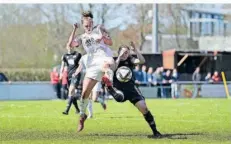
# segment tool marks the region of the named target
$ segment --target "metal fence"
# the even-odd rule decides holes
[[[223,83],[218,83],[214,84],[210,83],[200,82],[194,83],[196,82],[177,82],[177,83],[169,85],[161,85],[161,84],[154,86],[139,86],[140,89],[143,94],[146,98],[172,98],[173,96],[176,98],[194,98],[192,97],[199,98],[197,97],[206,98],[226,98],[226,94],[225,89]],[[56,99],[56,96],[52,85],[48,82],[15,82],[11,83],[0,83],[0,100],[45,100]],[[228,89],[231,90],[231,81],[226,84],[228,85]],[[176,93],[173,93],[174,89]]]

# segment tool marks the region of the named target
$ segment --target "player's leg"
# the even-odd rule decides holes
[[[103,66],[103,70],[105,73],[103,77],[102,78],[102,83],[105,84],[106,87],[109,94],[113,96],[116,100],[118,100],[122,97],[120,92],[118,92],[118,90],[114,88],[112,82],[113,82],[113,78],[114,72],[113,70],[115,70],[115,63],[113,59],[109,58],[105,61],[105,62]]]
[[[81,75],[79,75],[73,78],[72,79],[72,83],[75,87],[75,90],[73,94],[73,105],[74,105],[76,109],[76,113],[79,113],[80,111],[78,106],[77,99],[81,97],[82,89],[82,85],[83,85],[81,80],[80,79]]]
[[[109,58],[105,58],[103,66],[103,72],[106,74],[104,76],[109,79],[112,84],[113,80],[113,76],[115,68],[115,60],[114,62],[113,58],[107,57]],[[107,83],[106,84],[107,86]]]
[[[66,110],[62,113],[68,115],[70,109],[72,104],[73,103],[76,109],[76,111],[78,114],[80,110],[79,110],[74,94],[75,96],[75,87],[72,83],[69,87],[68,92],[68,100],[66,108]]]
[[[97,82],[98,81],[87,77],[85,77],[83,83],[83,88],[81,97],[80,102],[80,117],[78,129],[78,132],[82,131],[84,127],[84,121],[86,120],[87,116],[86,114],[86,110],[88,103],[89,96],[93,88]]]
[[[94,87],[92,91],[92,100],[95,102],[99,102],[102,106],[105,111],[106,109],[106,105],[104,99],[100,97],[101,93],[101,89],[102,87],[101,82],[97,82],[97,83]]]
[[[88,107],[87,105],[88,112],[89,116],[88,114],[88,119],[91,118],[93,118],[93,111],[92,98],[92,93],[91,96],[89,98]]]
[[[137,108],[143,115],[146,121],[149,125],[153,132],[153,135],[156,137],[160,137],[161,135],[159,131],[157,130],[156,125],[154,118],[152,114],[148,109],[144,99],[142,100],[141,100],[135,103],[135,105]]]

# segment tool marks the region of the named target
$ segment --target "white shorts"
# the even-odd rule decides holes
[[[103,70],[104,63],[107,62],[114,61],[112,57],[107,57],[103,56],[105,57],[98,57],[94,58],[94,59],[88,67],[87,65],[86,73],[85,77],[90,78],[96,80],[100,82],[102,78],[104,73]]]
[[[100,92],[102,87],[102,86],[101,82],[97,82],[93,89],[91,90],[95,92]]]

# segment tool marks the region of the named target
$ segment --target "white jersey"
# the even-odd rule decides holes
[[[90,34],[85,33],[79,36],[81,37],[78,38],[78,42],[82,44],[83,46],[83,47],[87,53],[87,54],[92,55],[106,55],[106,51],[104,47],[104,45],[105,45],[103,40],[99,41],[101,42],[96,42],[97,39],[99,39],[100,33],[98,28],[96,27],[95,27]]]
[[[100,38],[100,32],[99,27],[95,27],[91,33],[89,34],[85,33],[78,37],[78,43],[83,45],[84,48],[87,54],[86,55],[82,57],[83,63],[86,70],[86,72],[85,77],[93,79],[99,81],[101,81],[104,73],[103,71],[103,67],[105,63],[105,62],[109,62],[113,60],[112,55],[112,53],[109,47],[105,44],[103,40],[102,40],[99,42],[96,41]]]
[[[92,65],[96,65],[101,63],[102,64],[101,58],[108,57],[112,57],[113,54],[112,53],[111,49],[105,44],[103,40],[99,41],[101,42],[96,42],[100,35],[99,29],[98,27],[94,27],[92,32],[89,34],[85,33],[81,35],[78,39],[78,42],[82,44],[87,54],[88,59],[87,57],[86,67],[91,67]],[[99,62],[96,62],[97,61]]]

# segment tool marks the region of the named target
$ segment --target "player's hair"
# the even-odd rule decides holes
[[[91,11],[84,11],[83,13],[82,11],[82,16],[81,21],[83,24],[83,20],[91,20],[92,22],[93,16],[93,15]]]
[[[122,48],[127,48],[129,50],[131,49],[126,45],[121,45],[118,50],[118,54],[121,52]]]

